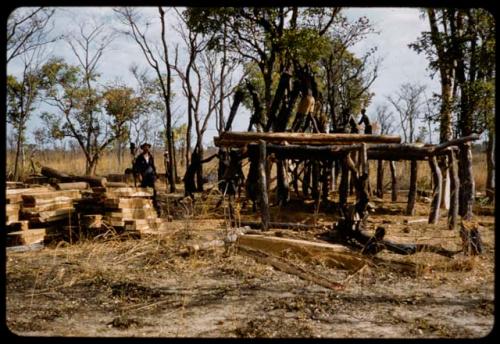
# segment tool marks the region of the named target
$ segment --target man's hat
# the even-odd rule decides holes
[[[142,149],[146,148],[144,147],[147,146],[149,147],[147,148],[151,148],[151,145],[148,143],[144,143],[139,147]]]

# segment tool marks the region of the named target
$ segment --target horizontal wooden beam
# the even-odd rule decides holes
[[[401,136],[383,135],[360,134],[318,133],[303,133],[281,132],[224,132],[218,137],[213,138],[216,146],[239,146],[251,143],[256,143],[260,140],[263,140],[267,143],[281,143],[285,141],[291,144],[298,144],[321,145],[327,144],[344,145],[349,145],[359,143],[401,143]]]

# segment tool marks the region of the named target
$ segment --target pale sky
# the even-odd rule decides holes
[[[437,78],[432,81],[426,68],[428,64],[424,55],[420,55],[408,48],[408,44],[415,41],[422,31],[428,31],[428,24],[426,20],[421,18],[418,8],[345,8],[344,13],[350,21],[355,21],[361,16],[366,16],[380,34],[371,34],[351,50],[355,53],[362,54],[373,47],[377,47],[376,57],[382,58],[382,63],[376,80],[370,90],[376,94],[367,110],[368,115],[374,120],[376,106],[387,102],[386,96],[394,94],[402,83],[406,82],[419,83],[428,86],[427,93],[429,97],[434,92],[439,92],[439,86]],[[142,54],[135,42],[122,36],[118,35],[102,58],[99,70],[102,74],[103,83],[117,79],[135,87],[133,76],[128,69],[133,62],[141,66],[147,66]],[[115,22],[114,13],[110,7],[68,7],[59,9],[55,17],[55,33],[67,33],[78,28],[75,23],[81,21],[92,21],[109,23],[110,29]],[[54,55],[65,58],[70,64],[77,62],[67,43],[61,41],[52,45],[51,50]],[[249,118],[249,111],[240,106],[238,114],[234,122],[233,130],[246,130]],[[144,14],[153,18],[150,32],[159,35],[158,22],[154,21],[157,16],[157,8],[142,7]],[[204,143],[209,144],[213,143],[213,136],[217,134],[213,120],[205,134]],[[19,70],[19,63],[14,61],[7,66],[7,73],[16,75]],[[35,113],[27,128],[30,131],[40,124]],[[178,35],[172,28],[167,28],[172,41],[179,41]],[[174,15],[170,14],[171,24],[175,25]],[[180,121],[183,122],[183,116],[179,113]],[[179,106],[183,100],[177,100]]]

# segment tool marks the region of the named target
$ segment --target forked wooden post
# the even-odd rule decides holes
[[[459,194],[458,190],[459,184],[458,172],[455,166],[456,161],[454,153],[451,149],[448,153],[448,159],[450,182],[450,206],[448,214],[448,229],[454,230],[457,224],[458,212]]]
[[[439,219],[439,215],[441,198],[442,188],[442,180],[441,171],[438,166],[435,155],[434,156],[429,157],[429,163],[432,174],[433,182],[433,200],[432,198],[430,213],[428,223],[433,224],[437,223]]]
[[[406,215],[413,216],[415,213],[415,206],[417,187],[417,177],[418,169],[417,160],[411,160],[410,167],[410,187],[408,197],[407,207],[406,211]]]
[[[269,211],[268,192],[267,194],[266,162],[267,158],[266,153],[266,142],[260,139],[259,144],[259,163],[258,167],[259,177],[258,179],[259,189],[260,207],[262,223],[262,230],[268,230],[269,226],[270,218]]]

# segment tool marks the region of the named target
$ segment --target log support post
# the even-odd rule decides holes
[[[468,141],[460,146],[460,150],[459,152],[460,156],[459,163],[460,178],[459,199],[459,214],[463,219],[467,220],[471,220],[473,216],[473,211],[472,211],[474,199],[474,194],[475,188],[472,170],[472,152],[471,145]]]
[[[383,160],[377,160],[377,173],[376,192],[376,196],[382,199],[383,199],[384,190],[383,179],[384,174],[383,167]]]
[[[348,163],[347,161],[349,157],[347,153],[341,161],[340,160],[341,170],[341,178],[339,188],[339,204],[341,209],[344,208],[347,202],[349,183],[349,172]]]
[[[411,160],[410,165],[410,185],[407,204],[406,215],[411,216],[415,215],[415,207],[417,188],[417,177],[418,169],[417,160]]]
[[[455,165],[456,161],[453,151],[449,151],[448,156],[448,160],[450,180],[450,206],[448,214],[448,229],[454,230],[457,224],[459,196],[458,191],[459,184],[458,173]]]
[[[267,189],[266,166],[267,164],[266,145],[265,141],[261,140],[259,142],[259,162],[258,169],[259,175],[258,182],[259,188],[260,208],[262,224],[262,230],[268,230],[270,220],[269,209],[268,194]]]
[[[391,198],[392,202],[396,202],[398,197],[398,186],[396,172],[396,168],[395,161],[390,161],[389,163],[391,175]]]
[[[429,163],[432,175],[433,181],[433,200],[432,198],[430,213],[428,223],[431,224],[436,224],[439,219],[439,215],[441,198],[442,190],[442,180],[441,171],[438,166],[435,155],[434,156],[429,157]]]

